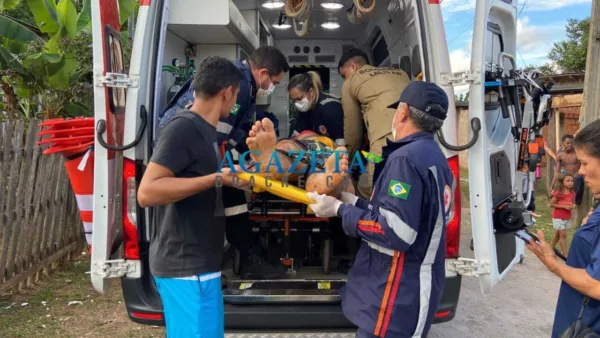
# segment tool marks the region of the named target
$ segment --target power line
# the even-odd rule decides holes
[[[522,6],[517,18],[517,20],[519,19],[523,11],[527,4],[527,0],[525,0],[523,6]]]

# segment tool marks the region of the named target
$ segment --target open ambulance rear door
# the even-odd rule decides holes
[[[473,34],[470,74],[467,76],[470,82],[469,101],[469,119],[479,119],[481,126],[477,141],[469,151],[469,182],[471,219],[475,259],[474,263],[483,293],[489,293],[495,284],[502,279],[521,258],[523,251],[523,242],[513,234],[531,222],[530,215],[526,210],[527,201],[521,197],[528,192],[525,187],[532,185],[522,183],[529,173],[524,173],[518,159],[521,139],[517,121],[520,113],[518,109],[519,101],[518,96],[511,96],[500,84],[505,82],[497,80],[506,77],[513,77],[516,66],[515,57],[517,50],[517,0],[480,0],[476,5]]]
[[[141,275],[137,220],[139,214],[136,199],[136,173],[141,174],[141,166],[135,159],[144,158],[147,135],[145,131],[148,120],[148,89],[153,72],[149,71],[153,45],[148,39],[152,34],[153,25],[147,25],[152,8],[156,11],[157,4],[151,5],[151,0],[141,0],[136,22],[136,31],[128,33],[134,37],[129,73],[124,69],[123,48],[125,43],[122,39],[118,0],[91,0],[93,47],[94,101],[96,132],[94,148],[94,209],[91,266],[91,280],[94,287],[99,293],[107,293],[109,279],[122,277],[137,278]],[[123,245],[123,256],[117,251]]]

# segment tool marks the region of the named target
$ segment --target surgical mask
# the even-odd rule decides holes
[[[271,82],[268,88],[269,89],[265,89],[259,88],[257,92],[257,96],[262,97],[266,97],[272,94],[275,88],[274,84]]]
[[[295,105],[297,109],[301,112],[307,112],[310,108],[310,103],[307,97],[304,97],[302,100],[295,102]]]

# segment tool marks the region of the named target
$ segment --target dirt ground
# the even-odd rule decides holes
[[[88,255],[81,256],[76,260],[68,263],[59,270],[46,277],[39,286],[14,296],[4,294],[0,298],[0,337],[6,338],[19,337],[153,337],[164,337],[164,328],[138,325],[130,321],[126,314],[120,286],[118,281],[111,286],[110,293],[106,296],[99,294],[94,290],[86,273],[89,269]]]
[[[108,295],[104,296],[94,291],[86,273],[89,268],[88,255],[83,255],[49,275],[34,289],[27,290],[17,295],[0,295],[0,337],[164,337],[164,328],[138,325],[130,321],[127,317],[118,280],[113,284]],[[515,267],[513,271],[495,287],[492,295],[482,296],[477,278],[463,277],[458,313],[453,321],[433,326],[429,337],[549,337],[560,283],[559,279],[547,271],[536,258],[527,252],[524,263]],[[463,219],[461,233],[461,256],[473,257],[469,247],[471,233],[469,209],[465,208],[462,214]],[[547,200],[542,196],[539,211],[543,216],[538,223],[539,228],[550,234],[547,205]],[[267,337],[267,335],[228,334],[227,337]],[[468,187],[462,183],[463,195],[468,196]],[[324,334],[309,334],[302,337],[320,337]],[[468,206],[468,201],[464,201],[463,206]],[[283,337],[288,335],[268,335]]]

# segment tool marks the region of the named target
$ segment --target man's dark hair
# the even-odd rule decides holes
[[[263,46],[256,49],[248,58],[248,60],[254,69],[261,69],[266,68],[268,71],[270,76],[276,76],[283,72],[285,73],[289,71],[290,67],[284,54],[280,51],[274,47],[270,46]]]
[[[600,119],[590,123],[578,132],[574,140],[574,146],[581,149],[585,150],[589,155],[597,159],[600,159]]]
[[[358,63],[363,65],[365,64],[369,64],[369,59],[367,54],[361,50],[357,48],[352,48],[347,51],[347,52],[343,54],[339,61],[338,66],[338,70],[343,67],[351,60]]]
[[[196,95],[207,98],[211,98],[215,96],[222,90],[232,86],[234,90],[238,88],[240,84],[240,81],[244,80],[244,75],[231,61],[223,57],[211,56],[202,61],[195,76],[193,84]]]
[[[574,136],[569,134],[565,134],[562,138],[562,140],[563,142],[569,139],[573,140],[574,138]]]

